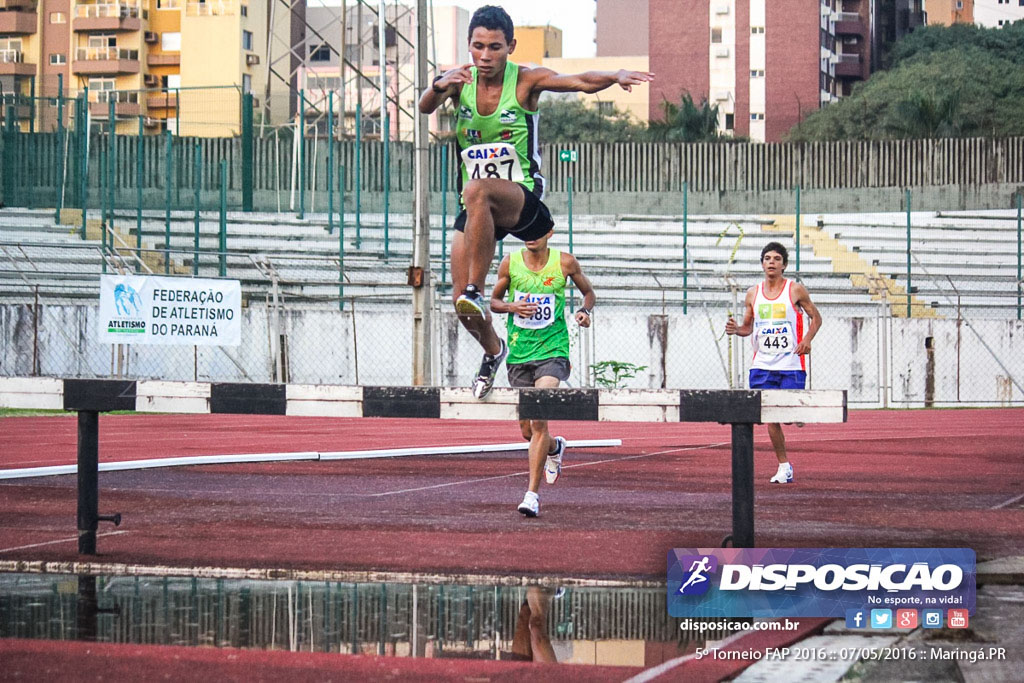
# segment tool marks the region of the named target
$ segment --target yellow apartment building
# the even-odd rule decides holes
[[[928,0],[926,7],[928,25],[944,25],[948,26],[957,23],[965,23],[970,24],[974,23],[974,0]]]
[[[516,42],[516,47],[511,59],[517,63],[527,65],[541,65],[546,58],[560,58],[562,54],[562,30],[547,24],[546,26],[514,26],[514,34]]]
[[[266,48],[266,0],[126,0],[119,2],[77,2],[73,0],[0,0],[0,89],[5,103],[18,103],[16,115],[21,130],[51,128],[55,116],[50,106],[27,107],[17,96],[34,97],[37,104],[58,93],[58,82],[65,97],[78,97],[87,87],[91,125],[101,128],[109,127],[110,106],[113,102],[117,133],[136,134],[141,119],[146,134],[169,130],[182,135],[212,137],[234,136],[241,131],[241,92],[260,91],[266,70],[260,59]]]

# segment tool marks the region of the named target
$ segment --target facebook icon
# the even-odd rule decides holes
[[[866,610],[861,609],[848,609],[846,612],[846,628],[866,628],[867,624]]]

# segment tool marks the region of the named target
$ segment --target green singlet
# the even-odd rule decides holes
[[[544,191],[544,179],[540,172],[541,159],[537,137],[538,112],[525,110],[518,101],[516,93],[520,65],[508,61],[504,72],[502,90],[498,107],[490,116],[481,116],[477,110],[477,68],[471,66],[472,82],[462,86],[456,122],[456,138],[461,164],[458,186],[459,196],[468,180],[479,178],[502,178],[519,183],[542,198]]]
[[[513,302],[525,300],[539,304],[533,316],[524,318],[514,313],[509,314],[507,326],[509,354],[506,362],[510,364],[524,363],[558,357],[569,358],[569,338],[564,312],[566,278],[561,270],[561,252],[549,247],[549,258],[543,269],[538,272],[531,271],[524,262],[525,249],[513,252],[510,256],[509,272],[510,282],[506,301]]]

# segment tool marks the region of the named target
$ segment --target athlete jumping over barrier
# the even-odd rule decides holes
[[[548,209],[542,202],[546,183],[540,172],[541,163],[537,131],[539,98],[544,91],[595,93],[617,84],[626,90],[654,79],[651,73],[625,70],[562,75],[546,68],[527,68],[507,60],[516,47],[512,20],[502,7],[484,6],[475,12],[469,24],[469,50],[474,62],[440,74],[420,98],[419,111],[429,115],[451,98],[456,107],[456,136],[461,165],[458,186],[463,210],[455,220],[451,257],[453,303],[463,326],[479,341],[485,353],[473,389],[479,399],[490,393],[497,369],[508,353],[507,345],[495,333],[483,291],[497,241],[510,234],[526,242],[546,235],[554,225]]]

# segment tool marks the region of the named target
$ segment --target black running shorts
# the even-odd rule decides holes
[[[549,210],[539,197],[523,185],[520,184],[525,196],[524,205],[516,225],[511,227],[495,226],[495,239],[499,241],[510,234],[521,240],[526,241],[537,239],[547,234],[554,226]],[[464,232],[467,219],[467,212],[463,209],[456,218],[454,225],[455,230]]]

